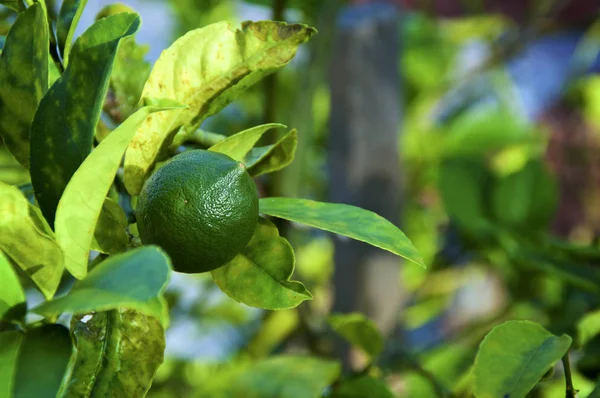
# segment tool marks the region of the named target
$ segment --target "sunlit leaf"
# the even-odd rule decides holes
[[[23,270],[27,273],[46,298],[51,298],[55,293],[61,278],[64,267],[63,253],[53,237],[44,232],[38,225],[30,213],[30,204],[18,188],[0,183],[0,235],[0,249]]]
[[[479,398],[488,398],[505,397],[518,398],[525,397],[551,367],[566,354],[573,340],[567,334],[559,337],[552,334],[538,324],[530,321],[509,321],[493,328],[481,343],[474,365],[474,394]]]
[[[301,282],[289,280],[294,271],[295,259],[293,250],[288,241],[279,236],[277,228],[267,220],[260,218],[255,231],[246,248],[229,263],[211,272],[213,278],[222,291],[235,300],[250,306],[272,310],[296,307],[303,301],[312,299],[311,295]]]
[[[55,398],[67,367],[72,350],[72,346],[68,329],[61,325],[51,324],[29,330],[25,333],[14,331],[0,333],[0,396],[13,398]]]
[[[578,337],[577,342],[581,347],[590,341],[590,340],[600,334],[600,311],[595,311],[587,314],[578,321],[577,326]]]
[[[333,398],[362,398],[366,397],[375,398],[394,398],[394,395],[384,381],[368,375],[342,381],[337,388],[336,388],[331,396]]]
[[[263,134],[272,129],[277,128],[284,128],[287,126],[275,123],[270,123],[253,127],[228,137],[224,140],[216,144],[209,148],[209,151],[218,152],[222,153],[238,161],[243,161],[245,157],[262,136]]]
[[[417,250],[403,232],[386,219],[370,211],[349,205],[317,202],[311,200],[291,198],[261,198],[259,211],[264,214],[289,220],[349,237],[364,242],[391,252],[424,267],[423,261]]]
[[[110,73],[117,48],[121,39],[135,33],[141,24],[138,14],[123,13],[102,19],[93,24],[83,35],[78,38],[72,48],[69,65],[62,75],[43,97],[35,114],[31,128],[31,176],[37,200],[43,213],[50,225],[54,225],[56,207],[69,180],[92,149],[93,138],[107,90]]]
[[[126,231],[127,223],[127,218],[124,212],[118,203],[107,197],[103,204],[96,223],[92,241],[90,247],[93,250],[107,254],[113,254],[125,251],[129,239]]]
[[[67,295],[42,303],[32,310],[37,313],[44,316],[58,315],[64,312],[70,312],[78,314],[94,311],[105,311],[121,307],[134,309],[162,320],[163,316],[162,309],[157,300],[166,287],[170,271],[170,261],[165,253],[155,246],[145,246],[131,251],[110,257],[93,268],[86,278],[76,283]]]
[[[353,313],[349,314],[334,314],[329,317],[328,322],[335,331],[347,340],[353,345],[359,348],[372,359],[378,356],[382,351],[384,343],[383,337],[380,332],[375,323],[360,313]]]
[[[73,316],[71,327],[75,351],[70,363],[68,377],[59,397],[103,397],[108,396],[143,397],[149,389],[156,370],[163,360],[165,345],[164,330],[157,320],[133,310],[120,309],[118,310]]]
[[[243,161],[247,168],[249,173],[253,176],[258,176],[262,174],[274,172],[279,170],[287,166],[293,161],[298,139],[296,129],[289,132],[274,144],[262,147],[253,148],[248,154]]]
[[[281,356],[269,358],[247,367],[244,371],[235,373],[224,380],[215,379],[215,384],[220,384],[218,389],[214,388],[209,381],[207,388],[211,397],[218,398],[233,397],[256,398],[316,398],[321,397],[326,387],[332,384],[339,375],[341,370],[339,363],[332,361],[309,357],[295,356]]]
[[[29,168],[30,140],[30,127],[37,107],[48,87],[48,75],[49,43],[48,26],[45,10],[41,3],[35,3],[19,15],[9,31],[0,59],[0,135],[3,139],[5,144],[13,155],[25,168]]]
[[[25,314],[26,310],[25,296],[18,278],[7,257],[0,250],[0,279],[1,283],[0,296],[0,321],[5,320],[22,320]]]
[[[73,175],[65,189],[57,209],[55,227],[57,240],[65,255],[65,266],[73,276],[79,279],[85,277],[87,271],[89,252],[96,227],[106,196],[118,170],[125,150],[137,128],[147,115],[160,110],[171,109],[178,107],[172,101],[166,100],[156,106],[151,106],[142,108],[123,123],[103,140],[85,160]]]
[[[75,31],[82,13],[87,3],[87,0],[64,0],[61,5],[56,26],[56,31],[58,44],[58,48],[62,57],[63,64],[66,68],[68,64],[70,52]]]
[[[186,130],[193,131],[198,128],[205,118],[219,111],[249,87],[267,75],[287,64],[294,56],[299,45],[309,39],[317,31],[306,25],[267,21],[255,22],[244,22],[241,29],[235,29],[227,22],[221,22],[188,32],[162,53],[155,65],[145,86],[141,97],[151,97],[172,98],[190,107],[179,114],[158,114],[148,119],[140,128],[127,152],[125,163],[125,184],[130,194],[137,195],[155,163],[160,160],[161,148],[168,147],[181,126],[185,126]]]

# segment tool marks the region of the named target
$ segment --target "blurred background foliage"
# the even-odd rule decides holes
[[[511,64],[528,45],[544,35],[491,10],[449,19],[439,18],[428,10],[403,10],[398,32],[402,49],[397,64],[403,84],[404,121],[398,132],[401,161],[397,171],[405,177],[401,227],[424,256],[428,269],[401,265],[400,281],[406,300],[379,360],[364,370],[360,355],[343,381],[337,380],[333,349],[335,336],[328,322],[332,304],[334,236],[289,225],[280,225],[296,250],[297,276],[313,293],[315,299],[289,311],[267,312],[242,306],[220,293],[207,276],[173,276],[167,295],[172,319],[167,335],[167,355],[148,397],[269,397],[354,396],[364,388],[381,396],[421,397],[470,396],[472,363],[482,337],[497,323],[510,319],[535,319],[555,334],[567,333],[576,338],[588,332],[591,336],[573,352],[573,379],[584,398],[600,380],[600,330],[580,320],[599,307],[600,277],[598,240],[600,231],[600,74],[574,72],[563,76],[558,93],[551,98],[540,88],[541,113],[522,108],[516,94],[522,86]],[[150,66],[163,48],[185,32],[220,20],[273,19],[314,24],[321,33],[302,49],[289,67],[252,89],[202,126],[203,130],[228,135],[264,122],[276,121],[298,129],[300,140],[295,162],[288,169],[257,181],[263,194],[326,199],[328,184],[327,167],[330,97],[327,76],[337,16],[347,2],[332,0],[251,0],[139,0],[125,2],[142,14],[145,29],[161,31],[158,36],[138,35],[138,43],[129,40],[117,59],[105,116],[98,128],[98,140],[131,113]],[[577,48],[570,62],[587,70],[593,66],[600,46],[599,21],[578,26]],[[28,175],[3,147],[0,151],[0,181],[26,187]],[[541,383],[531,397],[564,397],[562,371]],[[0,7],[0,46],[15,15],[10,10]],[[82,20],[89,24],[104,2],[90,1]],[[323,358],[290,361],[288,355],[307,355]],[[290,384],[278,393],[277,379]],[[53,10],[56,2],[46,0]]]

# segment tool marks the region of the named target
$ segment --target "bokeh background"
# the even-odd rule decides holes
[[[273,19],[316,26],[320,33],[304,46],[290,65],[252,89],[202,126],[203,130],[229,135],[261,123],[280,122],[299,130],[299,144],[294,164],[280,173],[256,180],[263,195],[298,197],[354,204],[377,212],[400,226],[425,257],[426,271],[365,244],[287,223],[277,224],[297,251],[296,277],[312,291],[315,299],[292,310],[267,312],[243,306],[224,296],[207,276],[173,275],[167,294],[172,316],[167,336],[166,359],[148,396],[154,398],[216,396],[230,374],[274,353],[304,353],[341,359],[347,371],[360,368],[365,359],[338,340],[327,325],[327,316],[333,312],[361,311],[376,322],[388,339],[379,367],[393,392],[401,397],[435,397],[445,390],[459,396],[469,389],[469,371],[481,339],[493,325],[508,319],[537,320],[555,334],[574,333],[575,323],[582,315],[598,309],[600,213],[600,2],[596,0],[407,0],[383,1],[293,0],[130,0],[122,2],[140,13],[144,24],[135,38],[148,68],[179,35],[214,22]],[[600,375],[600,340],[575,355],[573,378],[583,397],[593,389]],[[0,180],[13,184],[24,183],[27,176],[2,147],[0,151]],[[77,31],[83,32],[109,0],[89,0]],[[551,377],[531,396],[564,397],[561,379]],[[0,36],[4,35],[15,15],[0,7]],[[61,2],[46,0],[52,10]]]

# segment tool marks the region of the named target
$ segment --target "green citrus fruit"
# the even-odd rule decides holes
[[[165,163],[145,182],[139,197],[136,211],[138,229],[142,243],[158,245],[170,255],[175,272],[196,273],[211,271],[229,262],[247,245],[254,231],[258,217],[258,196],[256,187],[244,165],[223,154],[202,150],[190,150],[177,155]]]

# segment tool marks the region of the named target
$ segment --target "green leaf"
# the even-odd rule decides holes
[[[483,340],[476,357],[473,371],[474,377],[474,394],[479,398],[489,398],[504,397],[517,398],[524,397],[538,382],[547,371],[551,367],[567,353],[572,341],[571,337],[564,335],[559,337],[552,334],[538,324],[530,321],[509,321],[493,328]]]
[[[0,0],[0,5],[3,5],[18,12],[25,10],[25,6],[24,5],[23,0]]]
[[[346,236],[364,242],[391,252],[424,267],[423,261],[417,250],[403,232],[386,219],[370,211],[349,205],[318,202],[304,199],[288,198],[261,198],[259,203],[260,207],[260,212],[271,216],[285,219]]]
[[[546,229],[556,209],[558,195],[556,183],[546,169],[542,159],[536,159],[527,163],[523,169],[499,180],[494,187],[492,201],[495,218],[509,227],[519,227],[533,229]]]
[[[78,38],[72,48],[69,65],[62,75],[43,97],[35,114],[31,128],[31,176],[37,200],[44,215],[50,225],[54,226],[55,212],[60,198],[70,178],[91,151],[94,135],[106,94],[114,58],[120,41],[124,37],[134,34],[140,26],[140,17],[136,14],[122,13],[97,21]]]
[[[438,188],[446,211],[451,218],[455,219],[460,226],[474,231],[485,229],[488,225],[486,204],[487,198],[483,197],[488,187],[491,176],[482,160],[470,158],[459,158],[446,161],[441,164],[439,172]]]
[[[303,301],[312,299],[310,292],[299,282],[289,280],[294,271],[295,261],[293,250],[288,241],[279,236],[277,228],[271,223],[260,217],[255,232],[246,248],[229,263],[211,272],[213,279],[223,292],[233,299],[250,306],[266,309],[276,310],[296,307]]]
[[[209,148],[209,151],[218,152],[222,153],[238,161],[243,161],[245,157],[259,140],[263,134],[272,129],[277,128],[284,128],[287,126],[277,123],[271,123],[267,124],[256,126],[230,136],[214,145]]]
[[[359,348],[373,360],[381,353],[384,343],[383,337],[380,332],[375,323],[360,313],[351,313],[349,314],[334,314],[329,317],[328,322],[335,331],[347,340],[353,345]]]
[[[0,292],[0,321],[22,320],[24,318],[26,311],[26,303],[24,293],[18,278],[9,261],[0,250],[0,283],[1,287]]]
[[[588,313],[580,319],[577,323],[577,327],[578,337],[577,342],[579,346],[583,346],[600,333],[600,310],[599,310]]]
[[[295,356],[272,357],[249,366],[242,372],[237,372],[231,375],[225,380],[215,380],[215,384],[219,383],[219,388],[214,388],[209,381],[206,387],[208,392],[206,396],[222,398],[229,397],[259,398],[317,398],[322,396],[324,390],[339,377],[341,370],[339,363],[332,361],[309,357]]]
[[[93,238],[90,246],[92,250],[107,254],[115,254],[125,251],[129,238],[126,230],[127,224],[127,218],[123,210],[116,201],[106,198],[103,204],[97,221],[95,227]]]
[[[61,325],[49,324],[30,330],[25,333],[14,331],[0,333],[0,396],[14,398],[55,398],[61,384],[72,350],[72,346],[68,329]]]
[[[384,381],[371,376],[361,376],[361,377],[345,380],[336,388],[330,398],[362,398],[366,397],[373,398],[393,398],[395,397]]]
[[[132,397],[143,397],[150,387],[156,370],[163,361],[165,342],[164,330],[157,320],[133,310],[119,309],[119,310],[74,316],[71,322],[72,335],[75,346],[75,352],[71,359],[67,378],[59,397],[105,397],[109,396]]]
[[[56,26],[58,43],[58,48],[62,57],[64,67],[67,67],[68,63],[73,37],[82,13],[87,3],[87,0],[64,0],[61,5]]]
[[[46,298],[51,298],[55,293],[60,281],[64,267],[63,253],[53,237],[38,227],[39,223],[32,215],[29,202],[17,188],[0,182],[0,233],[0,249],[13,261],[28,274]]]
[[[122,41],[116,56],[110,82],[118,107],[116,110],[119,114],[114,118],[117,120],[122,120],[130,116],[136,108],[139,102],[144,85],[150,73],[151,65],[145,60],[145,56],[150,46],[137,44],[134,37],[128,37]]]
[[[89,252],[96,227],[107,194],[112,184],[127,146],[140,123],[151,113],[167,109],[173,109],[177,106],[169,100],[165,100],[161,105],[142,108],[123,123],[103,140],[85,160],[73,175],[65,189],[57,208],[55,227],[57,240],[65,255],[65,266],[74,277],[80,279],[84,278],[87,272]]]
[[[48,26],[44,6],[40,3],[36,3],[20,14],[10,29],[0,59],[0,135],[3,139],[5,144],[13,155],[25,168],[29,168],[30,142],[30,127],[37,107],[48,87],[48,77],[49,41]]]
[[[280,170],[287,166],[293,161],[298,139],[296,130],[294,128],[284,136],[276,144],[254,148],[248,153],[243,162],[252,176],[256,176]]]
[[[93,268],[84,280],[78,281],[67,295],[43,303],[33,309],[34,312],[47,317],[58,315],[64,312],[71,312],[77,314],[95,311],[105,311],[121,307],[135,309],[143,313],[154,316],[158,319],[163,319],[162,309],[157,300],[167,286],[170,269],[170,260],[162,250],[154,246],[144,246],[131,251],[110,257]]]
[[[235,29],[227,22],[221,22],[188,32],[162,53],[155,65],[145,86],[141,97],[168,97],[190,106],[179,114],[159,115],[151,118],[140,128],[127,152],[125,163],[125,183],[128,191],[133,195],[137,195],[155,163],[160,160],[161,148],[167,148],[182,125],[188,131],[195,131],[205,118],[221,110],[241,93],[264,77],[287,64],[294,56],[299,45],[308,40],[317,30],[306,25],[267,21],[255,22],[244,22],[241,29]]]

